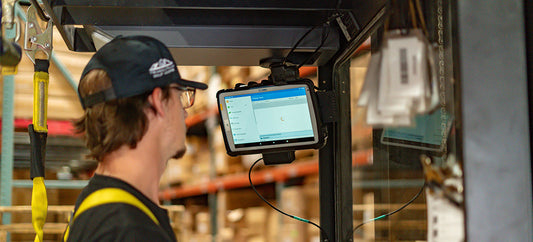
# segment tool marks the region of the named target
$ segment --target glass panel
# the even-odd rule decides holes
[[[427,26],[426,34],[434,52],[435,78],[438,89],[439,104],[428,113],[415,116],[414,124],[408,127],[396,127],[392,125],[367,125],[367,106],[357,106],[372,55],[380,53],[381,49],[375,46],[371,49],[357,51],[351,60],[350,69],[351,88],[352,150],[355,156],[369,154],[367,159],[356,160],[353,170],[353,204],[354,226],[354,241],[423,241],[428,239],[428,230],[426,192],[423,188],[425,178],[421,157],[429,156],[436,167],[443,167],[448,158],[456,154],[455,125],[455,106],[457,101],[454,97],[455,90],[453,78],[450,19],[448,15],[448,4],[441,1],[430,3],[424,1],[422,6]],[[376,33],[372,45],[382,42],[381,35]],[[398,210],[411,201],[410,205]],[[382,27],[378,32],[384,32]]]

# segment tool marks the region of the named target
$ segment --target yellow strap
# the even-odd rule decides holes
[[[2,66],[1,70],[1,74],[4,75],[16,75],[18,71],[18,70],[17,66]]]
[[[31,204],[32,212],[32,224],[35,231],[36,231],[35,242],[43,242],[43,227],[46,219],[47,213],[47,196],[43,177],[35,177],[33,180],[33,187]]]
[[[33,109],[33,120],[34,128],[36,132],[47,132],[47,107],[48,95],[49,73],[39,71],[34,73],[34,86]]]
[[[142,211],[154,221],[159,226],[159,222],[152,212],[140,201],[134,196],[128,192],[118,188],[105,188],[96,191],[92,193],[87,197],[83,201],[80,205],[71,219],[70,224],[81,214],[85,211],[93,207],[105,204],[112,203],[123,203],[132,205],[136,207]],[[68,236],[69,232],[69,226],[68,226],[65,233],[64,237],[64,241],[67,241]]]

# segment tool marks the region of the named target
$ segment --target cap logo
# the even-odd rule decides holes
[[[149,71],[153,78],[158,78],[164,75],[166,75],[176,71],[176,68],[173,62],[168,59],[164,58],[160,58],[157,62],[153,63],[149,69]]]

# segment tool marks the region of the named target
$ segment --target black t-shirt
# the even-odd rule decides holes
[[[75,208],[76,210],[83,200],[94,191],[104,188],[119,188],[132,194],[148,208],[149,208],[159,222],[159,226],[152,221],[145,213],[136,207],[128,204],[120,203],[105,204],[88,209],[76,218],[70,228],[68,241],[74,241],[78,242],[87,241],[176,241],[175,235],[171,227],[167,210],[160,207],[131,185],[121,180],[112,177],[100,175],[95,175],[89,182],[88,186],[83,189],[76,202]]]

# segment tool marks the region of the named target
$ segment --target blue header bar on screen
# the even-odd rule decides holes
[[[282,90],[273,91],[256,93],[240,95],[226,97],[226,99],[236,98],[240,98],[250,96],[252,101],[260,101],[264,100],[273,99],[285,98],[295,96],[301,96],[306,95],[305,87],[297,87],[299,88],[294,88]]]

